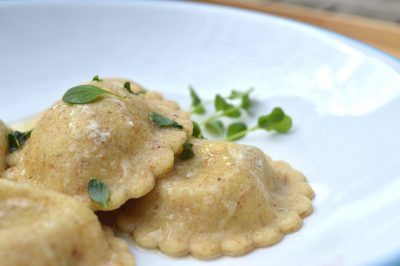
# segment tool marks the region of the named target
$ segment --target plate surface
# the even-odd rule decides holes
[[[315,191],[314,213],[306,219],[301,230],[287,236],[276,246],[257,250],[239,258],[223,258],[206,262],[196,260],[189,257],[173,259],[156,252],[132,248],[139,265],[358,265],[391,263],[400,247],[400,176],[399,172],[400,130],[400,63],[379,51],[332,33],[284,19],[236,9],[190,3],[157,1],[65,2],[0,1],[0,117],[7,122],[17,121],[46,108],[72,86],[95,75],[131,77],[147,87],[162,91],[166,96],[179,100],[183,107],[188,107],[187,86],[191,83],[204,98],[211,97],[217,92],[228,93],[231,88],[242,89],[254,87],[260,113],[267,113],[275,106],[281,106],[295,120],[292,134],[281,136],[256,133],[241,142],[259,146],[274,158],[286,160],[306,175]]]

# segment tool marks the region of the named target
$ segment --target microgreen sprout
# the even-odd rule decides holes
[[[253,102],[250,96],[254,89],[252,88],[246,91],[242,91],[232,90],[229,96],[224,97],[219,94],[216,95],[214,99],[214,113],[207,117],[206,119],[199,123],[195,122],[193,124],[194,126],[193,137],[205,137],[201,133],[201,129],[202,127],[209,133],[215,136],[223,136],[226,132],[226,140],[231,141],[239,140],[244,137],[249,133],[257,130],[274,131],[283,134],[287,133],[292,128],[292,119],[279,107],[274,108],[270,114],[259,116],[257,120],[257,124],[251,127],[248,127],[243,116],[244,112],[251,117],[252,113]],[[193,86],[189,88],[192,101],[192,113],[203,115],[206,113],[205,106],[207,102],[201,100],[198,94],[194,91]],[[223,118],[232,120],[232,123],[227,127],[224,126]],[[236,100],[240,100],[239,104]]]

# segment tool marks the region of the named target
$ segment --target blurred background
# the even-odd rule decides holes
[[[397,23],[400,23],[400,0],[233,0],[237,2],[258,3],[286,3],[298,5],[307,7],[314,8],[335,12],[351,14],[389,21]]]
[[[347,36],[366,43],[379,49],[395,57],[400,58],[400,0],[196,0],[198,1],[233,6],[290,18],[318,26]]]

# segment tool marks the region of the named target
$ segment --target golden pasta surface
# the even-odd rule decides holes
[[[10,167],[5,174],[5,178],[29,183],[42,188],[53,190],[72,196],[90,206],[93,210],[104,209],[99,205],[91,201],[87,192],[87,185],[89,180],[94,178],[101,181],[107,185],[110,191],[110,198],[107,210],[115,209],[131,198],[137,198],[149,192],[154,186],[155,178],[171,170],[173,166],[175,153],[179,153],[186,138],[191,135],[192,124],[188,114],[180,110],[178,105],[174,102],[166,100],[159,94],[154,92],[148,92],[143,95],[135,95],[124,89],[121,80],[112,79],[99,82],[90,83],[121,96],[117,97],[110,95],[89,104],[72,104],[66,103],[61,100],[55,103],[48,111],[44,112],[34,129],[30,138],[22,150],[10,156]],[[161,128],[150,120],[148,115],[152,112],[156,112],[177,122],[182,125],[184,129],[168,128]],[[132,89],[137,89],[136,84]]]
[[[285,163],[272,161],[260,150],[254,147],[221,141],[192,140],[195,157],[185,161],[177,161],[173,170],[158,181],[156,187],[144,197],[128,202],[118,218],[118,225],[121,230],[131,234],[138,245],[147,248],[158,248],[165,253],[174,256],[181,256],[189,253],[195,257],[207,259],[216,257],[223,254],[234,256],[243,254],[257,247],[267,246],[277,242],[287,233],[295,231],[302,225],[302,218],[311,212],[311,198],[313,194],[303,175]]]
[[[87,207],[70,197],[55,192],[45,191],[28,185],[0,179],[0,249],[1,265],[25,266],[32,265],[44,265],[53,266],[66,265],[85,266],[89,265],[98,266],[131,266],[135,265],[133,256],[129,252],[127,244],[121,240],[114,237],[112,231],[108,228],[102,228],[95,214]]]

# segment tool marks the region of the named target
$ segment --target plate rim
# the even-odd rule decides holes
[[[278,22],[284,22],[295,29],[301,29],[305,30],[305,34],[309,35],[315,33],[320,34],[324,34],[330,38],[344,44],[357,50],[364,56],[375,58],[397,72],[400,78],[400,59],[364,42],[321,27],[316,25],[296,20],[267,13],[235,7],[217,4],[179,0],[171,0],[167,1],[159,0],[90,0],[83,1],[77,0],[58,0],[54,1],[48,0],[0,0],[0,8],[7,6],[15,6],[40,5],[55,6],[59,5],[72,4],[76,6],[83,5],[91,5],[95,6],[104,4],[114,6],[122,4],[129,5],[135,5],[150,6],[156,4],[163,7],[172,5],[181,6],[188,8],[192,7],[209,8],[222,12],[227,11],[232,12],[233,16],[236,13],[248,14],[248,16],[253,16],[268,17]],[[371,263],[378,263],[382,265],[395,265],[391,263],[396,263],[400,262],[400,257],[398,252],[388,255],[380,258],[382,259]]]

